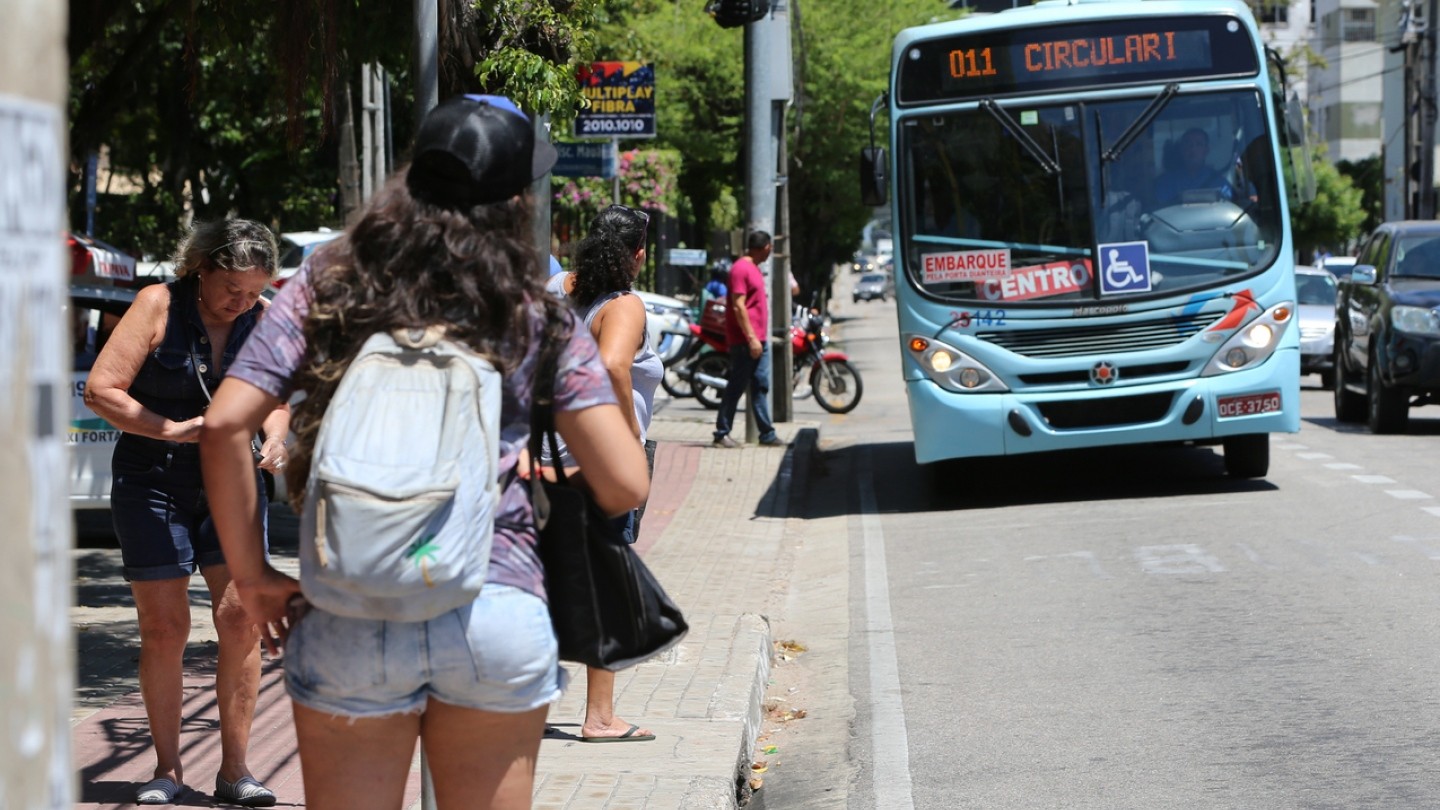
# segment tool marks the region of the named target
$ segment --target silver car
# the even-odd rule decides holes
[[[890,291],[889,275],[882,273],[869,273],[861,276],[854,286],[852,296],[852,302],[857,303],[861,300],[869,301],[877,299],[884,302]]]
[[[1331,272],[1300,265],[1296,270],[1300,333],[1301,374],[1319,374],[1322,388],[1328,390],[1333,388],[1335,382],[1334,353],[1335,306],[1337,285],[1335,276]]]

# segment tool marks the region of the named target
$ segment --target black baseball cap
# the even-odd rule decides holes
[[[548,173],[558,159],[554,146],[545,140],[537,141],[531,121],[510,99],[495,95],[463,95],[449,99],[429,111],[420,124],[406,181],[413,196],[445,207],[465,207],[502,202],[521,194],[532,182]]]

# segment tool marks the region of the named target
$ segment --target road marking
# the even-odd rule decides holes
[[[1440,551],[1424,544],[1419,539],[1407,536],[1393,536],[1391,539],[1396,542],[1410,545],[1431,560],[1440,561]]]
[[[1235,543],[1236,547],[1240,549],[1247,557],[1251,562],[1270,570],[1280,570],[1277,566],[1266,561],[1261,557],[1257,551],[1247,544],[1243,543]]]
[[[1333,456],[1327,453],[1319,452],[1306,452],[1302,453],[1296,453],[1296,457],[1301,459],[1310,460],[1326,459],[1333,458]]]
[[[1325,468],[1336,470],[1355,470],[1362,469],[1362,466],[1357,464],[1341,462],[1324,464]]]
[[[908,753],[908,739],[898,667],[898,659],[889,596],[884,534],[873,487],[873,461],[868,446],[860,463],[859,487],[865,568],[865,599],[869,662],[872,750],[872,785],[876,808],[910,810],[914,809]]]
[[[1145,573],[1160,574],[1224,573],[1227,569],[1212,555],[1196,544],[1172,544],[1164,545],[1143,546],[1136,548],[1135,555]]]
[[[1386,493],[1392,497],[1403,500],[1407,499],[1411,500],[1428,499],[1433,497],[1427,493],[1415,490],[1387,490]]]
[[[1394,479],[1381,475],[1354,475],[1350,476],[1359,483],[1370,484],[1392,484],[1397,483]]]
[[[1303,444],[1291,442],[1278,442],[1273,445],[1276,449],[1285,450],[1304,450],[1308,449],[1308,446]]]
[[[1108,579],[1112,578],[1104,569],[1094,552],[1088,550],[1054,555],[1036,555],[1024,557],[1024,562],[1036,562],[1051,559],[1077,558],[1085,561],[1092,575],[1099,579]]]
[[[1440,507],[1422,507],[1422,511],[1423,511],[1435,516],[1440,517]]]
[[[1368,553],[1356,551],[1352,552],[1356,558],[1369,565],[1374,566],[1382,565],[1379,557]]]

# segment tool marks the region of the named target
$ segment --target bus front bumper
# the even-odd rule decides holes
[[[954,458],[1010,455],[1113,445],[1214,440],[1234,435],[1299,431],[1299,352],[1282,349],[1260,367],[1219,376],[1124,387],[1043,393],[961,394],[944,390],[928,379],[906,380],[917,461],[923,464]],[[1269,410],[1264,395],[1279,394],[1279,410]],[[1255,411],[1241,415],[1221,416],[1219,404],[1224,401],[1228,411]]]

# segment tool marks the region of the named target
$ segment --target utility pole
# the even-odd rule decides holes
[[[415,121],[417,128],[427,112],[439,104],[438,71],[438,0],[413,0],[414,42],[412,65],[416,79],[415,90]]]
[[[62,235],[66,228],[67,5],[49,0],[0,0],[0,85],[0,309],[9,337],[0,373],[0,468],[12,472],[0,494],[0,547],[7,562],[0,571],[0,671],[0,714],[7,730],[0,737],[0,807],[51,810],[73,807],[78,799],[69,725],[74,685],[73,631],[67,617],[73,587],[71,519],[67,497],[71,354],[68,316],[64,317],[69,264]]]
[[[1419,118],[1419,172],[1415,218],[1423,220],[1435,219],[1434,161],[1437,109],[1436,86],[1436,49],[1437,35],[1435,23],[1438,0],[1426,0],[1427,4],[1425,20],[1426,24],[1421,47],[1422,54],[1420,82],[1421,86]]]
[[[776,233],[777,192],[786,173],[781,163],[785,110],[792,98],[792,68],[787,0],[773,0],[768,16],[746,26],[744,34],[746,115],[745,130],[747,152],[747,231],[764,230],[774,238],[774,251],[769,265],[771,333],[783,335],[783,339],[771,342],[773,413],[776,421],[788,421],[791,416],[791,391],[789,327],[790,294],[788,281],[789,233]],[[747,406],[746,441],[758,439],[757,428]]]

